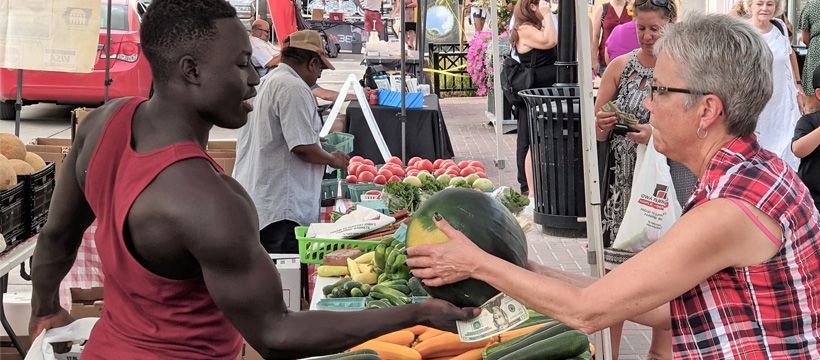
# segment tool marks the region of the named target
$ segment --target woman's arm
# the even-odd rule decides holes
[[[462,234],[443,222],[437,223],[450,240],[442,244],[411,247],[406,250],[411,257],[407,261],[415,276],[421,278],[427,286],[439,286],[471,277],[484,281],[529,307],[588,334],[661,307],[716,273],[728,267],[741,267],[762,263],[777,253],[778,248],[743,212],[736,204],[722,198],[708,202],[692,210],[680,219],[665,236],[595,283],[583,289],[524,269],[484,252]],[[747,206],[775,236],[782,234],[775,221],[755,208]]]
[[[520,38],[519,45],[523,45],[526,47],[537,49],[553,49],[557,44],[557,34],[551,15],[547,15],[545,18],[545,22],[540,30],[530,24],[521,24],[516,27]]]
[[[601,18],[603,5],[597,5],[594,10],[591,21],[592,25],[592,40],[591,44],[593,69],[593,73],[597,74],[599,69],[598,58],[599,57],[598,53],[601,35],[602,25]]]

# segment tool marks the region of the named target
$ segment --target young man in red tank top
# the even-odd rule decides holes
[[[137,358],[142,359],[237,359],[243,338],[265,357],[294,358],[339,352],[379,335],[419,323],[441,328],[454,328],[454,321],[476,316],[476,309],[460,309],[440,300],[393,308],[354,313],[330,312],[289,312],[285,307],[278,270],[260,244],[255,207],[242,187],[220,169],[204,151],[211,127],[239,128],[245,124],[259,78],[250,62],[252,49],[243,26],[228,3],[221,0],[155,0],[144,16],[141,32],[142,46],[154,74],[154,96],[149,100],[137,98],[115,99],[92,113],[81,126],[54,193],[50,216],[40,236],[34,256],[32,314],[29,329],[33,336],[51,328],[67,325],[74,319],[58,304],[58,286],[73,264],[85,230],[95,219],[99,220],[96,241],[105,274],[106,305],[83,352],[83,359]]]

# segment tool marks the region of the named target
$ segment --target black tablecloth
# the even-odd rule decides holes
[[[424,108],[418,109],[407,109],[406,138],[407,159],[416,156],[432,160],[441,158],[448,159],[454,156],[452,146],[436,95],[425,96]],[[372,160],[377,163],[384,162],[358,102],[351,102],[347,109],[345,126],[346,132],[354,135],[354,149],[352,155],[359,155]],[[402,109],[392,107],[376,106],[370,105],[371,109],[381,132],[390,151],[393,156],[401,157],[402,153],[401,122],[398,115]]]

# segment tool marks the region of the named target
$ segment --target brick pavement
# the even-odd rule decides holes
[[[500,154],[506,165],[504,170],[491,169],[496,157],[496,139],[494,127],[488,124],[485,114],[487,107],[487,98],[475,98],[449,98],[441,99],[441,107],[457,161],[468,159],[482,161],[487,168],[487,174],[497,184],[517,187],[515,157],[515,145],[516,133],[501,135]],[[585,248],[587,241],[583,236],[562,234],[554,230],[541,231],[539,226],[527,234],[531,258],[545,265],[580,274],[589,274],[589,266],[586,260],[587,256]],[[620,359],[631,360],[644,359],[649,347],[651,332],[648,328],[636,324],[626,323],[620,349],[621,354]]]

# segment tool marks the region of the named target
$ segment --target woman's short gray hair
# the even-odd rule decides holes
[[[773,18],[782,15],[785,11],[785,0],[774,0],[775,5],[775,9],[772,15]],[[743,0],[743,4],[745,8],[745,16],[750,18],[751,14],[751,6],[752,2],[758,0]]]
[[[679,67],[677,73],[692,91],[710,92],[718,96],[723,103],[728,131],[735,136],[748,136],[754,132],[759,115],[772,95],[773,90],[772,69],[772,54],[757,30],[745,21],[728,15],[714,14],[705,15],[697,12],[689,14],[684,22],[667,25],[663,35],[654,46],[656,56],[665,53],[676,61]],[[687,100],[685,106],[690,109],[700,97],[696,95],[690,95]]]

